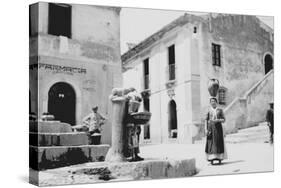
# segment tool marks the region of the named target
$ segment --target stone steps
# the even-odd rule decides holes
[[[257,142],[263,142],[267,141],[269,137],[269,133],[267,125],[263,124],[259,124],[261,125],[257,126],[241,130],[238,131],[238,133],[232,134],[226,136],[225,141],[227,143],[238,143]]]
[[[48,146],[42,147],[31,146],[29,147],[30,159],[30,167],[35,170],[42,170],[49,169],[78,164],[89,162],[95,162],[104,161],[106,155],[110,146],[108,145],[81,145],[79,146]]]
[[[30,167],[35,170],[42,170],[55,168],[78,164],[90,162],[95,162],[104,161],[104,160],[109,148],[109,145],[89,145],[89,140],[86,132],[73,132],[72,127],[68,124],[55,121],[39,121],[37,122],[30,122],[30,128],[29,139]]]
[[[78,132],[58,133],[36,133],[33,132],[29,133],[29,144],[33,146],[73,146],[88,145],[89,143],[87,133],[82,132]]]
[[[268,127],[266,124],[267,123],[261,123],[257,126],[256,126],[240,130],[236,133],[226,135],[225,140],[226,143],[254,143],[259,143],[263,142],[268,141],[269,136],[269,132]],[[194,142],[197,144],[201,144],[205,143],[205,139],[200,140]]]
[[[63,133],[72,132],[72,129],[70,124],[64,123],[57,121],[30,121],[29,124],[29,132],[42,133]]]

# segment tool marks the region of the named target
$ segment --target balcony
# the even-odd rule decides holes
[[[168,67],[168,79],[169,81],[177,79],[176,78],[175,72],[176,72],[175,69],[176,71],[176,67],[175,64],[169,64]]]
[[[176,65],[174,64],[169,64],[166,68],[166,88],[169,89],[174,88],[174,87],[176,83]]]
[[[143,87],[144,85],[144,90],[148,90],[149,88],[149,84],[150,80],[149,79],[149,75],[144,75],[144,80]]]

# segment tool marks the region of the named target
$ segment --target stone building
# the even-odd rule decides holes
[[[267,102],[273,99],[273,44],[273,30],[263,23],[255,16],[212,14],[197,16],[189,14],[185,14],[177,19],[135,46],[122,55],[123,77],[125,87],[133,86],[143,93],[143,109],[151,112],[152,116],[149,125],[144,125],[141,137],[143,143],[191,143],[195,140],[201,138],[203,134],[203,119],[209,104],[208,82],[210,78],[217,78],[220,82],[218,97],[219,105],[224,109],[227,120],[225,124],[227,133],[234,132],[238,129],[255,125],[259,122],[264,120],[265,111],[268,107]]]
[[[102,135],[102,143],[110,143],[111,135],[111,112],[108,97],[113,87],[120,87],[122,83],[121,68],[120,45],[120,8],[99,6],[72,4],[63,4],[40,2],[30,6],[30,61],[29,65],[30,73],[30,111],[36,113],[39,119],[43,112],[48,112],[54,115],[56,119],[73,125],[80,124],[83,117],[91,112],[91,108],[95,105],[99,105],[99,110],[107,119],[106,123],[103,127]]]

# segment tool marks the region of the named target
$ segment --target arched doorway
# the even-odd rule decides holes
[[[273,59],[271,55],[269,54],[267,54],[264,58],[264,64],[265,74],[266,74],[271,70],[273,69]]]
[[[177,109],[176,102],[173,100],[171,100],[168,105],[168,125],[169,137],[172,138],[177,138]]]
[[[51,87],[48,93],[48,112],[53,115],[55,116],[55,120],[59,120],[62,122],[68,123],[72,125],[75,125],[76,119],[75,120],[76,110],[76,97],[75,92],[71,85],[67,83],[62,82],[58,82]]]

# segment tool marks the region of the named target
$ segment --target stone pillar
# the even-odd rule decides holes
[[[119,162],[126,161],[123,150],[124,141],[123,137],[124,131],[123,121],[125,113],[126,98],[123,96],[113,96],[112,98],[111,96],[112,108],[113,112],[112,117],[112,144],[106,156],[105,161],[112,162]]]

